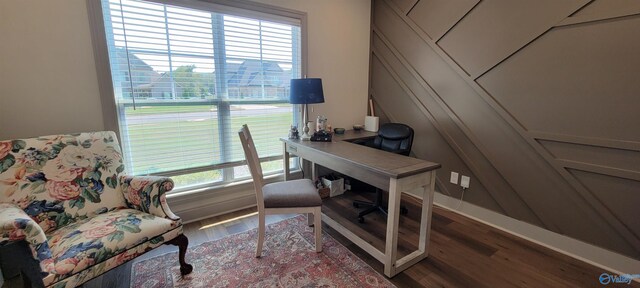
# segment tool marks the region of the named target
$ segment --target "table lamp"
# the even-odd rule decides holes
[[[322,80],[319,78],[306,78],[302,79],[291,79],[290,86],[290,104],[303,104],[303,119],[304,123],[303,134],[301,137],[302,140],[309,140],[311,136],[309,134],[310,129],[308,125],[310,123],[308,117],[308,104],[319,103],[324,103],[324,98],[322,84]]]

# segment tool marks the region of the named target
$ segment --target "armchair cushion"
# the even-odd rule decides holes
[[[178,224],[174,221],[132,209],[123,209],[109,212],[68,225],[49,234],[49,242],[52,256],[50,260],[45,261],[46,271],[59,275],[66,275],[80,272],[86,268],[100,263],[140,244],[161,235],[166,232],[176,228]]]
[[[52,260],[46,262],[47,269],[51,271],[43,280],[45,286],[64,287],[75,287],[128,261],[179,236],[183,233],[182,226],[179,222],[154,216],[134,209],[125,209],[109,212],[92,218],[88,221],[76,222],[71,228],[63,227],[48,238],[51,244]],[[130,232],[139,230],[141,232]]]

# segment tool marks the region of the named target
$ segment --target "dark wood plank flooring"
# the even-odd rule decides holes
[[[465,217],[454,212],[435,206],[433,215],[429,257],[394,277],[390,280],[399,287],[602,287],[598,280],[599,275],[607,271]],[[324,201],[323,212],[331,216],[379,249],[384,246],[385,220],[379,212],[365,216],[365,223],[357,223],[356,210],[351,204],[352,200],[372,196],[361,193],[353,193],[347,192],[344,196],[336,197]],[[187,224],[184,228],[192,246],[257,227],[257,216],[254,208],[239,211]],[[410,197],[403,197],[403,205],[408,207],[410,213],[400,218],[400,242],[399,255],[405,255],[417,246],[419,222],[417,224],[419,209],[415,200]],[[128,287],[130,280],[131,261],[101,276],[86,283],[82,287]],[[384,270],[382,264],[324,224],[323,229],[380,273]],[[165,245],[137,258],[141,260],[177,250],[174,246]],[[267,223],[276,222],[295,215],[268,215]],[[628,287],[640,287],[640,283],[632,282]]]

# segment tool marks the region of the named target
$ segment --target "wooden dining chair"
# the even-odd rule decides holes
[[[265,216],[272,214],[306,213],[308,217],[313,217],[313,224],[315,235],[315,248],[316,252],[322,252],[321,233],[321,209],[322,201],[312,181],[308,179],[303,179],[271,183],[264,185],[263,174],[258,155],[254,143],[247,125],[245,123],[239,133],[245,156],[253,181],[256,194],[259,221],[258,230],[258,240],[256,250],[256,258],[261,256],[265,233]]]

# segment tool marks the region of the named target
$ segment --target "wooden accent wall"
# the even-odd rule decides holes
[[[471,186],[464,196],[464,200],[521,220],[640,260],[640,1],[574,0],[559,1],[553,0],[373,0],[370,89],[377,110],[383,113],[383,119],[410,124],[416,131],[413,151],[417,157],[441,163],[437,181],[438,190],[453,197],[461,197],[461,187],[449,183],[449,175],[452,170],[472,177]]]

